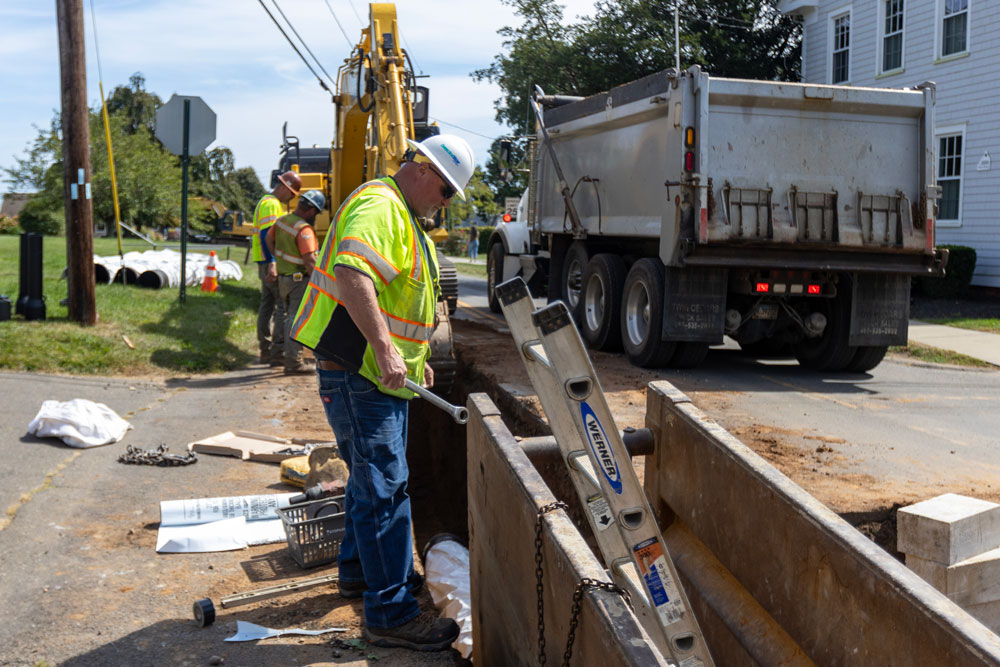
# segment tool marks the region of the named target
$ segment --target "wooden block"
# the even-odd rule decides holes
[[[897,549],[902,553],[948,565],[952,565],[1000,546],[1000,504],[956,494],[945,494],[901,509],[897,513]]]

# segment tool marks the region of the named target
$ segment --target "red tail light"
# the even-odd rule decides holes
[[[821,285],[817,284],[809,284],[807,287],[807,292],[811,295],[821,295]]]
[[[760,293],[767,293],[770,291],[770,287],[769,283],[763,282],[757,282],[755,288],[755,292]]]
[[[689,172],[694,172],[694,156],[692,151],[686,151],[684,158],[684,169]]]
[[[509,214],[504,214],[502,218],[502,221],[506,223],[511,222],[512,218],[513,217]]]

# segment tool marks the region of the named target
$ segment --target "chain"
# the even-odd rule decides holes
[[[543,581],[542,528],[542,518],[544,514],[557,509],[569,510],[568,505],[561,501],[555,501],[539,508],[536,515],[535,538],[536,587],[537,595],[538,627],[538,646],[539,650],[538,657],[539,665],[544,666],[546,662],[545,647],[546,642],[544,634],[544,601],[543,597],[544,589]]]
[[[562,667],[569,667],[579,615],[582,605],[583,594],[586,589],[598,589],[616,593],[622,596],[627,605],[631,608],[631,601],[628,591],[619,587],[613,583],[600,581],[583,577],[576,587],[572,600],[571,617],[565,652],[564,653]]]
[[[192,451],[185,455],[169,454],[166,446],[162,444],[155,449],[144,450],[128,445],[125,453],[119,456],[118,462],[128,464],[140,464],[162,466],[181,466],[195,463],[198,459],[197,454]]]

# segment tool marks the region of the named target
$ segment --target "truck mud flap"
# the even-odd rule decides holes
[[[865,346],[906,345],[908,338],[908,328],[910,297],[910,277],[903,275],[881,274],[863,274],[856,274],[853,284],[849,338],[849,346]]]
[[[662,339],[668,341],[689,341],[717,344],[723,341],[726,290],[728,279],[726,270],[717,268],[665,267],[665,277]]]

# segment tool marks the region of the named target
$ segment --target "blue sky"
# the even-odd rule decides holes
[[[217,140],[212,146],[224,145],[232,149],[238,166],[252,166],[265,184],[276,164],[283,122],[288,121],[290,133],[299,136],[303,146],[328,145],[332,137],[332,107],[328,95],[300,61],[256,0],[84,0],[87,47],[87,88],[91,107],[100,101],[91,7],[93,1],[105,92],[125,83],[135,71],[146,76],[146,88],[167,100],[172,93],[201,96],[217,115]],[[420,81],[431,88],[431,117],[439,121],[444,132],[455,132],[470,142],[481,165],[491,139],[504,132],[494,119],[498,87],[473,82],[468,73],[488,65],[502,48],[498,28],[518,22],[511,9],[496,0],[404,0],[395,4],[404,44],[419,71],[432,77]],[[0,12],[3,38],[0,42],[0,83],[4,94],[0,109],[0,166],[10,166],[37,133],[32,124],[45,127],[60,104],[59,60],[54,1],[39,3],[4,2]],[[368,4],[359,0],[279,0],[279,5],[328,72],[333,75],[361,34],[361,19],[367,22]],[[593,0],[564,0],[567,18],[593,13]],[[351,40],[349,44],[331,14],[330,7]]]

